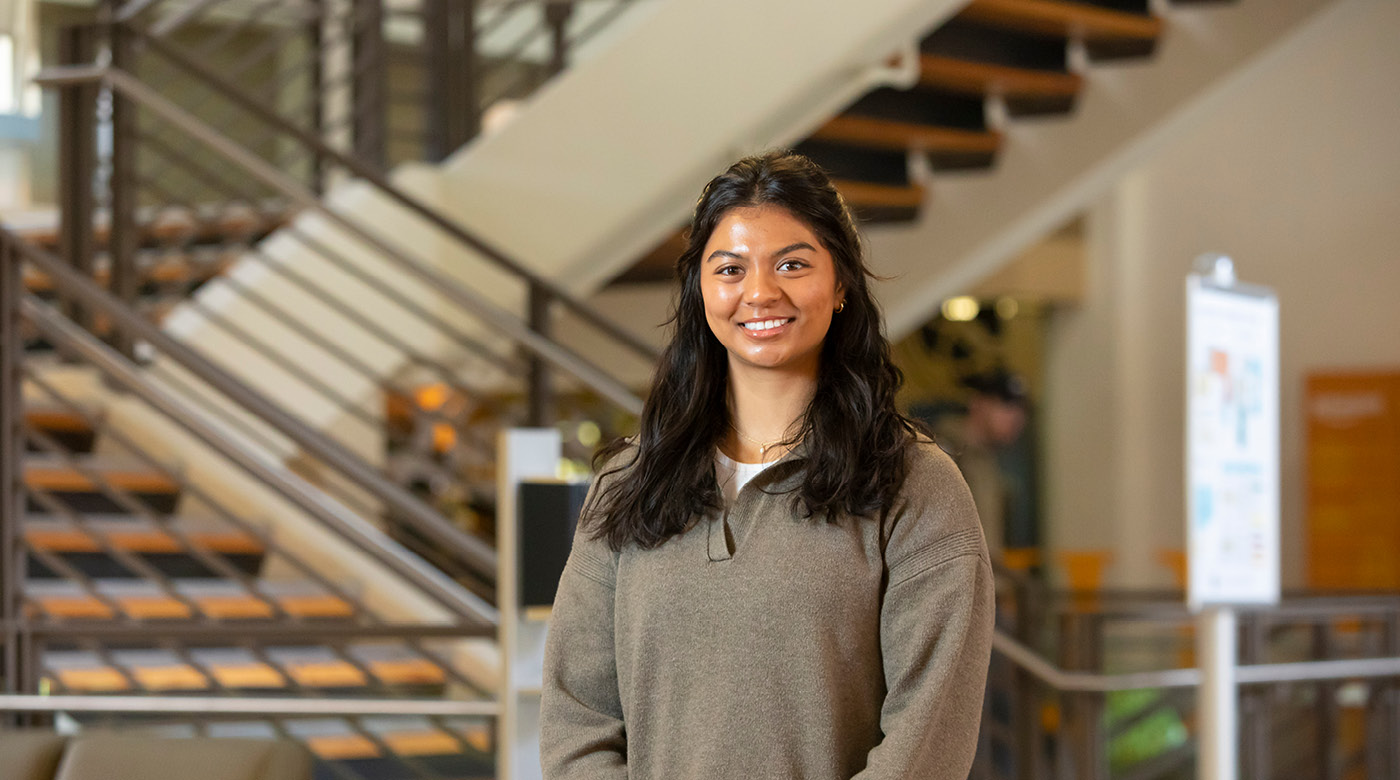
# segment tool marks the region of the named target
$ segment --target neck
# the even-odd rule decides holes
[[[787,452],[788,447],[772,446],[793,436],[800,427],[800,419],[815,394],[816,374],[798,374],[760,370],[747,366],[730,365],[728,403],[732,427],[722,445],[727,454],[741,462],[762,462],[775,460]]]

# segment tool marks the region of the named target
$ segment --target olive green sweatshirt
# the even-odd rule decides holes
[[[908,447],[908,476],[892,511],[883,519],[847,517],[836,525],[798,516],[789,495],[773,494],[799,484],[803,457],[797,449],[750,481],[727,510],[700,518],[689,530],[653,550],[628,548],[618,553],[580,531],[558,589],[546,649],[541,722],[543,776],[551,780],[654,780],[906,778],[964,780],[975,752],[993,623],[993,582],[982,533],[967,487],[947,454],[923,438]]]

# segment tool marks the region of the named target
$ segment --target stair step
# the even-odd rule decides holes
[[[227,271],[247,250],[241,249],[221,252],[213,259],[196,259],[186,252],[173,257],[163,252],[160,258],[137,264],[138,285],[142,287],[155,287],[178,284],[191,285],[202,283]],[[46,274],[36,269],[26,267],[23,281],[27,290],[38,295],[49,295],[55,292],[53,280]],[[99,262],[93,272],[93,280],[104,286],[109,286],[111,279],[110,263]]]
[[[95,653],[84,651],[47,651],[41,660],[46,673],[66,690],[76,693],[101,693],[136,690],[149,693],[173,691],[205,691],[218,688],[235,689],[283,690],[294,684],[309,689],[358,689],[374,684],[389,686],[438,689],[448,681],[445,670],[433,661],[404,647],[377,645],[348,647],[347,652],[359,665],[337,655],[325,648],[267,648],[261,657],[241,648],[201,648],[188,650],[188,660],[169,650],[116,650],[109,652],[110,664]]]
[[[184,554],[190,551],[177,536],[164,529],[155,527],[146,521],[135,518],[115,523],[89,523],[87,529],[66,521],[50,520],[27,521],[24,531],[26,542],[36,548],[60,553],[83,552],[99,552],[103,550],[102,537],[114,548],[128,552],[149,554],[154,553]],[[184,534],[192,543],[212,552],[236,555],[261,555],[266,551],[260,541],[244,532],[236,530],[195,530]]]
[[[932,87],[957,92],[990,96],[994,95],[1012,99],[1033,99],[1072,98],[1080,92],[1084,81],[1078,74],[1048,70],[1041,70],[980,62],[932,54],[923,54],[920,58],[920,83]]]
[[[376,738],[397,755],[405,757],[458,757],[473,760],[462,745],[481,753],[490,753],[490,727],[481,722],[469,722],[454,726],[450,732],[425,718],[361,718],[359,722],[362,730],[368,734],[358,733],[346,722],[339,720],[305,721],[287,723],[288,730],[322,760],[363,760],[383,757],[384,753],[376,742]],[[382,776],[376,772],[365,776]],[[461,776],[458,769],[452,776]]]
[[[76,468],[67,465],[35,463],[25,463],[24,478],[27,488],[62,493],[82,493],[100,491],[99,484]],[[180,484],[160,471],[136,468],[125,468],[94,463],[94,467],[103,481],[134,493],[178,493]]]
[[[102,487],[78,469],[51,457],[34,456],[24,464],[23,475],[27,491],[45,493],[79,513],[121,513],[125,510],[120,503],[104,493]],[[142,465],[114,461],[98,457],[83,455],[84,465],[95,471],[102,481],[114,488],[121,488],[158,514],[167,514],[173,511],[180,494],[180,484],[168,475]],[[31,495],[29,499],[30,512],[42,513],[46,508]]]
[[[845,114],[835,117],[813,134],[813,138],[825,141],[853,144],[891,150],[907,150],[992,155],[999,149],[1002,139],[999,133],[988,131],[974,131],[933,126],[886,119]]]
[[[218,212],[201,214],[184,207],[165,207],[137,218],[138,241],[140,246],[165,246],[204,243],[247,242],[261,237],[287,224],[294,212],[282,207],[253,208],[242,203],[204,210]],[[59,225],[57,211],[30,215],[15,226],[15,230],[25,241],[55,252],[59,242]],[[94,227],[94,242],[99,247],[107,246],[110,230],[105,221],[99,221]]]
[[[1160,35],[1164,26],[1162,20],[1153,16],[1124,12],[1066,0],[973,0],[957,18],[1031,34],[1066,37],[1078,36],[1087,41],[1155,41]]]
[[[61,407],[40,405],[25,407],[24,420],[26,425],[42,432],[53,438],[69,452],[78,453],[90,452],[96,437],[96,431],[84,416],[71,409]]]
[[[292,617],[315,619],[340,619],[354,617],[355,607],[337,596],[307,587],[287,587],[282,584],[262,583],[262,595],[248,593],[236,584],[198,580],[172,580],[175,590],[194,604],[195,609],[163,591],[152,582],[107,579],[95,581],[96,591],[115,604],[120,615],[107,602],[72,582],[33,581],[26,586],[27,597],[38,610],[50,618],[62,620],[110,620],[120,618],[139,620],[186,620],[203,618],[222,620],[265,620],[277,617],[276,605]]]
[[[229,564],[250,575],[258,574],[266,550],[258,539],[242,531],[224,526],[193,528],[182,534],[192,545],[188,548],[180,537],[144,519],[135,517],[103,521],[86,520],[81,526],[65,519],[42,518],[25,521],[24,537],[31,550],[55,554],[89,578],[139,578],[143,574],[131,570],[109,549],[134,554],[169,578],[215,578],[223,576],[218,570],[208,567],[195,552],[201,549],[222,558]],[[58,577],[62,573],[53,571],[40,557],[30,561],[29,577],[33,578]]]
[[[924,188],[916,185],[892,185],[850,180],[834,180],[834,184],[848,203],[858,211],[865,210],[894,209],[917,209],[923,202],[925,194]]]

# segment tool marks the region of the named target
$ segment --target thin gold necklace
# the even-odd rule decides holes
[[[765,443],[751,438],[742,433],[731,421],[729,425],[739,437],[745,441],[758,447],[759,449],[760,458],[764,457],[768,449],[785,441],[785,437]]]

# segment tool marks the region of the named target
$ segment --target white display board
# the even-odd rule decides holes
[[[1188,599],[1191,606],[1274,603],[1279,599],[1279,416],[1278,393],[1278,302],[1271,290],[1193,274],[1187,278],[1187,444],[1186,448]]]

